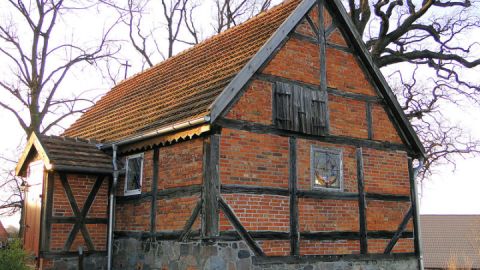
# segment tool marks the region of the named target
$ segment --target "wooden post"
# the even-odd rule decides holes
[[[150,232],[153,236],[156,230],[156,224],[157,204],[158,182],[158,177],[159,155],[159,148],[160,147],[156,146],[153,149],[153,167],[152,184],[152,188],[151,209],[151,213]]]
[[[220,134],[213,134],[204,143],[203,179],[203,189],[202,193],[203,205],[203,211],[202,234],[204,238],[210,238],[218,236],[218,223],[219,219],[218,214],[218,202],[220,185],[219,180],[219,170],[218,166],[219,160],[219,152]]]
[[[289,176],[290,210],[290,247],[291,245],[290,253],[294,256],[299,255],[300,243],[300,237],[298,227],[298,199],[297,195],[298,191],[297,184],[297,156],[296,137],[289,137]]]
[[[362,148],[357,148],[356,151],[357,171],[358,193],[359,220],[360,234],[360,254],[368,254],[367,224],[366,219],[366,203],[364,187],[364,174],[363,159]]]
[[[41,203],[44,205],[45,209],[43,213],[42,230],[42,234],[41,232],[42,237],[41,242],[42,243],[40,251],[42,252],[46,252],[50,251],[51,227],[51,223],[53,204],[54,180],[54,172],[48,172],[46,178],[46,186],[43,190],[47,193],[43,195],[45,201]]]
[[[414,171],[413,166],[412,158],[408,157],[408,168],[410,184],[411,202],[412,212],[413,216],[414,236],[414,244],[415,254],[419,260],[419,269],[423,269],[422,249],[421,244],[420,235],[420,222],[418,208],[418,201],[416,184],[415,175]]]

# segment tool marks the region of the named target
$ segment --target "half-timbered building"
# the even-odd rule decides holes
[[[418,215],[416,200],[414,159],[421,163],[425,151],[387,83],[373,61],[339,0],[291,0],[283,3],[253,18],[118,84],[59,137],[32,135],[17,168],[17,174],[26,176],[29,187],[37,186],[36,220],[26,221],[36,225],[37,243],[25,238],[26,246],[32,245],[41,269],[63,269],[81,262],[92,269],[106,267],[116,269],[299,269],[325,266],[364,269],[421,269]]]

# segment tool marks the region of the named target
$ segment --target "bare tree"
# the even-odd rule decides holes
[[[0,79],[0,91],[9,98],[7,102],[2,99],[0,103],[0,107],[8,111],[15,117],[27,136],[34,131],[42,135],[71,115],[83,112],[87,107],[91,105],[92,101],[77,95],[70,98],[57,98],[63,82],[73,67],[85,64],[93,64],[102,59],[110,57],[115,53],[108,39],[108,35],[114,24],[110,28],[106,29],[97,44],[89,49],[77,44],[68,42],[57,44],[52,39],[63,17],[71,10],[86,7],[67,7],[63,0],[39,0],[33,5],[19,1],[7,0],[15,11],[14,17],[19,20],[12,20],[0,25],[0,56],[9,67],[11,76]],[[31,39],[19,33],[19,27],[25,27],[31,35]],[[44,121],[48,115],[51,119],[48,123]],[[21,111],[29,112],[23,115]]]
[[[216,33],[220,33],[225,30],[230,28],[254,16],[259,13],[268,9],[271,4],[271,0],[215,0],[216,20],[216,24],[214,25],[214,29]]]
[[[470,38],[476,36],[473,31],[480,29],[480,22],[478,14],[479,3],[468,0],[425,0],[418,2],[411,0],[348,0],[350,15],[359,32],[362,34],[376,64],[380,67],[397,69],[390,78],[394,81],[400,81],[397,94],[409,119],[413,124],[425,146],[428,158],[425,164],[423,177],[429,176],[433,167],[437,164],[448,163],[454,164],[454,157],[460,155],[477,154],[480,150],[480,142],[471,138],[458,126],[447,121],[443,108],[449,104],[477,104],[480,100],[480,86],[478,82],[467,80],[467,70],[480,66],[480,59],[472,53],[480,48],[480,38]],[[404,68],[407,64],[411,68]]]
[[[0,58],[3,74],[0,78],[0,107],[15,118],[27,137],[32,133],[44,134],[61,125],[63,121],[76,114],[84,112],[94,102],[82,93],[65,94],[63,89],[64,81],[73,71],[97,64],[102,60],[113,56],[117,52],[108,35],[117,22],[106,28],[94,45],[81,44],[75,41],[74,37],[64,38],[65,22],[68,16],[74,13],[93,9],[94,3],[57,0],[39,0],[35,1],[9,0],[2,5],[11,13],[0,23]],[[0,214],[12,214],[22,209],[23,203],[23,195],[20,189],[21,183],[11,169],[3,172],[0,187],[4,192],[0,202]],[[8,168],[14,168],[17,161],[2,157]]]
[[[156,62],[159,57],[164,60],[173,56],[177,43],[181,43],[189,45],[194,45],[200,42],[200,33],[198,24],[194,20],[194,13],[199,4],[194,0],[163,0],[159,1],[143,0],[128,0],[126,6],[118,5],[115,1],[107,0],[101,0],[101,2],[112,8],[119,14],[122,19],[123,24],[127,27],[128,37],[127,41],[140,56],[142,60],[142,71],[145,65],[152,67]],[[155,16],[148,16],[152,14],[163,14],[159,17]],[[161,35],[165,32],[161,30],[165,30],[166,36]],[[166,43],[161,40],[165,38]]]

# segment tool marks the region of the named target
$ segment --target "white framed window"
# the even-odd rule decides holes
[[[311,177],[312,189],[319,189],[329,191],[344,191],[343,180],[343,153],[341,149],[329,148],[324,148],[313,146],[311,148]]]
[[[142,181],[143,175],[143,167],[144,155],[142,152],[141,154],[131,155],[126,158],[126,165],[125,184],[124,195],[134,195],[141,194]]]

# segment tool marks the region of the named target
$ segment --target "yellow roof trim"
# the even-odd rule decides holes
[[[29,138],[27,142],[26,146],[18,162],[15,170],[15,174],[18,176],[26,176],[25,173],[25,166],[28,164],[25,164],[34,146],[36,152],[39,154],[44,163],[46,169],[49,170],[53,167],[48,156],[47,152],[41,143],[41,142],[36,134],[37,133],[32,133]]]

